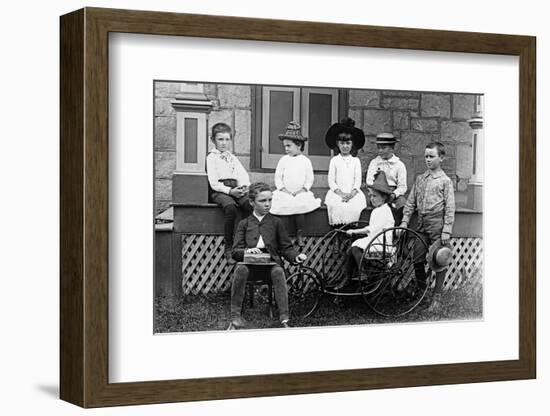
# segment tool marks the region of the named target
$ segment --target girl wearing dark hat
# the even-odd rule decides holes
[[[388,184],[385,173],[382,171],[376,174],[373,184],[368,187],[369,200],[374,208],[371,213],[369,225],[363,228],[347,230],[346,233],[350,236],[360,234],[367,236],[355,240],[352,245],[347,254],[347,272],[345,280],[337,288],[343,287],[348,282],[352,275],[354,270],[359,270],[360,263],[363,252],[374,237],[383,230],[394,227],[395,221],[391,209],[388,204],[389,198],[393,191],[392,187]],[[386,243],[391,245],[391,236],[386,236]],[[384,242],[380,240],[380,248]]]
[[[355,122],[350,118],[345,118],[341,122],[333,124],[327,131],[325,139],[327,146],[332,149],[337,150],[338,154],[331,159],[329,167],[328,179],[329,189],[324,200],[327,207],[329,225],[342,225],[358,221],[362,211],[366,206],[366,199],[364,193],[360,190],[362,177],[360,160],[356,157],[357,150],[363,147],[365,140],[363,131],[355,127]]]
[[[310,160],[302,154],[307,137],[302,136],[300,124],[292,120],[287,127],[285,133],[278,135],[282,142],[286,155],[279,160],[275,173],[275,184],[277,189],[273,193],[272,207],[270,212],[275,215],[291,216],[295,226],[298,245],[304,246],[303,231],[305,219],[304,214],[319,208],[321,202],[310,190],[314,182],[313,168]]]

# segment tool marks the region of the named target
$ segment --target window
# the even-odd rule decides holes
[[[327,170],[332,153],[325,145],[325,134],[328,128],[339,119],[340,102],[345,101],[340,99],[341,92],[337,89],[321,88],[305,88],[274,86],[257,87],[255,108],[256,138],[251,138],[258,141],[253,148],[257,149],[255,168],[274,169],[284,152],[281,142],[277,136],[284,132],[289,121],[298,121],[302,127],[302,134],[308,138],[304,152],[310,159],[315,170]]]

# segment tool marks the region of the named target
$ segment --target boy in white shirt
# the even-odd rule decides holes
[[[407,173],[405,164],[395,155],[394,151],[397,140],[393,134],[389,133],[382,133],[377,135],[376,142],[378,152],[378,156],[371,161],[368,167],[366,178],[366,182],[367,186],[372,186],[377,172],[384,171],[388,183],[392,190],[388,203],[392,209],[396,224],[400,222],[403,215],[403,208],[406,202],[405,194],[407,190]]]
[[[209,153],[206,161],[209,184],[211,189],[210,200],[222,207],[224,214],[224,243],[226,260],[230,263],[235,263],[231,255],[234,231],[235,219],[239,209],[243,211],[243,218],[249,216],[252,211],[247,195],[250,182],[248,174],[238,159],[231,152],[232,132],[230,127],[224,123],[217,123],[212,128],[211,139],[215,146]]]

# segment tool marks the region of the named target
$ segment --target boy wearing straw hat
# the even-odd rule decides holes
[[[428,253],[427,259],[431,270],[435,272],[436,282],[433,298],[429,308],[432,312],[440,306],[441,294],[448,264],[450,263],[452,256],[450,245],[450,239],[454,222],[455,210],[454,190],[452,181],[441,168],[441,164],[445,157],[445,150],[444,145],[438,142],[428,143],[425,149],[425,162],[428,170],[417,177],[409,195],[403,213],[403,217],[400,227],[407,227],[415,210],[418,214],[417,231],[422,235],[430,247]],[[426,284],[427,280],[424,261],[415,264],[415,273],[418,281]],[[427,252],[423,246],[414,248],[419,256]]]
[[[385,173],[388,183],[392,187],[392,191],[389,201],[394,216],[397,224],[401,221],[402,213],[403,208],[406,202],[405,194],[407,190],[407,172],[405,164],[395,154],[395,145],[398,141],[393,134],[384,132],[377,135],[376,142],[378,156],[372,160],[369,164],[366,177],[366,182],[367,186],[371,186],[374,182],[375,176],[377,172],[382,171]]]

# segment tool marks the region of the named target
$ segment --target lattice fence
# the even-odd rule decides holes
[[[223,236],[215,235],[209,235],[188,234],[182,236],[182,285],[184,294],[194,294],[223,291],[229,288],[234,265],[227,264],[224,254]],[[444,286],[445,290],[451,290],[459,287],[469,280],[476,279],[476,283],[481,279],[483,267],[483,243],[482,238],[468,238],[463,237],[450,239],[453,247],[453,261],[448,270]],[[333,256],[324,259],[325,271],[322,270],[324,245],[329,241],[320,244],[321,237],[306,237],[304,251],[308,256],[307,265],[336,280],[343,271],[343,267],[346,247],[342,247],[341,256]],[[287,263],[285,267],[290,274],[294,271],[294,267]],[[338,249],[332,252],[338,253]]]

